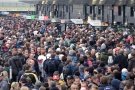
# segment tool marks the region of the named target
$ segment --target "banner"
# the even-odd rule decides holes
[[[31,19],[31,16],[26,16],[26,19]]]
[[[90,25],[95,26],[102,26],[102,24],[100,20],[88,20],[88,23],[90,23]]]
[[[35,19],[36,15],[31,15],[31,19]]]
[[[39,16],[38,20],[39,19],[40,20],[44,20],[44,16]]]
[[[83,19],[71,19],[72,22],[76,24],[83,24]]]

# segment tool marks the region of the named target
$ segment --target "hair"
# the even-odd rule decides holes
[[[133,81],[135,77],[134,73],[130,72],[129,72],[126,77],[127,80],[132,79]]]
[[[82,57],[80,58],[79,59],[80,64],[84,64],[84,61]]]
[[[45,55],[45,50],[41,50],[41,54],[44,55]]]
[[[46,82],[42,84],[43,87],[48,88],[49,86],[50,85]]]
[[[19,85],[19,83],[17,82],[12,82],[10,90],[20,90]]]
[[[71,90],[72,90],[72,89],[75,85],[78,89],[79,88],[78,85],[78,84],[73,83],[71,86]]]
[[[60,85],[60,90],[67,90],[67,86],[65,85]]]
[[[121,74],[118,70],[114,70],[114,72],[113,73],[115,78],[121,80]]]
[[[42,86],[38,89],[41,90],[46,90],[46,88]]]
[[[53,81],[53,78],[52,77],[48,77],[47,80],[47,81],[51,80],[49,81]]]
[[[30,65],[28,64],[24,64],[23,66],[23,70],[29,70],[30,69]]]
[[[56,82],[54,81],[50,81],[49,85],[50,87],[51,88],[56,86]]]
[[[102,76],[100,79],[100,83],[103,84],[107,84],[108,82],[108,77],[106,76]]]
[[[97,76],[93,76],[91,79],[92,82],[97,79],[99,78]]]
[[[29,90],[29,88],[25,86],[22,86],[20,90]]]
[[[127,80],[124,90],[129,90],[134,84],[132,82],[128,81]]]

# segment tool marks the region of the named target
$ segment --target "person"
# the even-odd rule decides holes
[[[71,89],[69,90],[79,90],[78,85],[73,83],[71,86]]]
[[[114,64],[118,64],[120,68],[121,71],[123,68],[127,68],[128,65],[126,64],[128,64],[127,59],[124,55],[123,56],[124,51],[125,50],[121,49],[118,54],[115,58],[114,60]]]
[[[73,76],[69,75],[70,76],[67,76],[66,84],[68,89],[70,89],[72,84],[73,84],[74,79]]]
[[[128,66],[128,70],[130,73],[135,66],[134,59],[135,61],[135,52],[132,52],[131,54],[131,58],[129,59]]]
[[[9,82],[8,77],[8,73],[5,71],[4,71],[0,73],[0,90],[9,90],[9,84],[8,84]]]
[[[108,87],[108,77],[106,76],[104,76],[100,78],[100,82],[98,90],[104,90],[107,85]]]
[[[12,56],[9,60],[9,66],[13,67],[12,68],[12,77],[13,75],[12,80],[12,81],[16,81],[17,79],[18,73],[22,68],[22,62],[17,55],[17,53],[18,52],[14,51],[12,52]]]
[[[38,80],[37,76],[35,72],[35,71],[32,70],[31,65],[26,64],[28,65],[25,67],[27,67],[24,73],[21,77],[27,77],[25,78],[30,79],[31,84],[36,84],[34,83],[38,81]]]
[[[53,76],[54,71],[57,71],[58,69],[59,64],[55,59],[54,60],[55,56],[52,52],[51,57],[50,59],[49,59],[47,64],[45,68],[45,72],[47,73],[47,76]],[[50,67],[51,67],[51,68],[50,69]]]
[[[95,90],[93,89],[98,90],[99,80],[97,76],[93,76],[91,79],[92,81],[91,90]]]
[[[29,88],[25,86],[23,86],[23,88],[22,86],[20,90],[29,90]]]
[[[10,90],[20,90],[19,83],[17,82],[12,82]]]

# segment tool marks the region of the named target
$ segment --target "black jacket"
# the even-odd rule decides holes
[[[27,63],[26,62],[25,58],[23,54],[18,54],[17,56],[19,57],[23,65]]]
[[[17,56],[12,56],[9,60],[9,64],[12,68],[13,75],[14,74],[18,74],[18,72],[22,70],[22,63],[19,57]]]
[[[121,70],[124,68],[127,68],[128,64],[127,58],[122,54],[120,54],[116,56],[114,60],[114,64],[118,64]]]
[[[129,72],[132,71],[132,70],[135,66],[135,57],[134,57],[130,59],[128,65],[128,70]]]

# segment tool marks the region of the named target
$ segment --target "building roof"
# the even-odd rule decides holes
[[[36,3],[42,4],[42,1],[44,1],[44,4],[63,4],[61,5],[65,4],[69,4],[73,5],[71,4],[77,5],[81,4],[82,6],[82,4],[89,5],[119,5],[117,6],[122,5],[124,5],[135,6],[135,0],[18,0],[21,2],[32,3],[30,4],[34,3],[32,4],[38,4]]]

